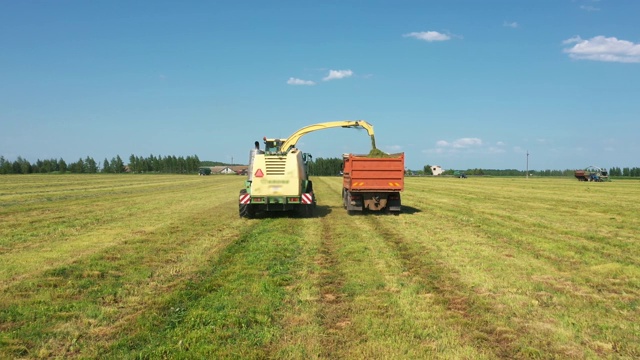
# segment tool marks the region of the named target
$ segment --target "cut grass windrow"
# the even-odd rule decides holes
[[[143,316],[141,320],[142,330],[130,337],[121,338],[109,351],[108,356],[124,357],[134,354],[140,358],[264,358],[269,344],[280,335],[279,327],[274,325],[278,320],[275,316],[282,305],[286,290],[292,280],[290,273],[292,265],[297,264],[298,244],[296,237],[285,234],[288,225],[286,219],[263,219],[253,223],[233,242],[222,251],[218,258],[166,298],[158,312]]]

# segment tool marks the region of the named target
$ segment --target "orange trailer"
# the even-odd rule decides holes
[[[344,154],[343,159],[343,189],[342,193],[344,208],[351,214],[356,211],[382,211],[397,214],[401,211],[401,199],[400,192],[404,190],[404,153],[386,155],[382,157],[371,157],[364,155]]]

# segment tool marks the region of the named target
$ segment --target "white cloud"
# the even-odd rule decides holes
[[[473,154],[501,154],[507,152],[506,145],[503,141],[499,141],[494,144],[485,143],[481,138],[460,138],[452,141],[442,140],[437,141],[434,148],[424,150],[421,152],[428,154],[450,155]]]
[[[428,31],[424,32],[413,32],[403,35],[403,37],[412,37],[421,40],[429,42],[450,40],[451,36],[446,34],[440,33],[436,31]]]
[[[562,42],[564,44],[568,44],[577,43],[583,41],[581,37],[579,36],[574,36],[574,37],[567,39]]]
[[[353,74],[352,70],[330,70],[328,75],[321,80],[326,81],[328,81],[337,79],[341,79],[349,77],[351,77]]]
[[[482,146],[482,140],[478,138],[460,138],[452,142],[448,142],[443,140],[438,141],[437,144],[438,146],[455,148],[457,149],[473,147]]]
[[[292,85],[305,85],[310,86],[315,85],[315,82],[313,81],[308,80],[304,80],[292,77],[288,79],[287,84]]]
[[[439,154],[448,153],[454,153],[463,151],[468,152],[472,151],[483,147],[483,143],[481,139],[477,138],[461,138],[453,141],[439,140],[436,143],[436,149],[431,149],[424,151],[427,153],[435,153]]]
[[[515,22],[510,22],[504,21],[503,24],[504,27],[517,28],[519,27],[519,25],[518,23],[514,21]]]
[[[620,40],[614,37],[595,36],[587,41],[578,36],[563,41],[564,45],[575,43],[573,47],[564,49],[564,52],[569,54],[570,57],[575,59],[611,62],[632,63],[636,63],[640,62],[640,44],[635,44],[629,41],[624,40]]]

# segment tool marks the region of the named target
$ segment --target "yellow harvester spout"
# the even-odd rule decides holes
[[[282,143],[280,147],[280,152],[285,153],[295,146],[298,140],[304,135],[314,131],[337,127],[352,128],[364,128],[372,139],[372,146],[375,150],[375,140],[373,126],[365,121],[363,120],[358,120],[352,121],[346,120],[344,121],[339,121],[320,123],[304,127],[295,132]]]

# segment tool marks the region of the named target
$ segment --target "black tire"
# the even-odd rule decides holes
[[[252,205],[250,204],[243,204],[239,203],[239,216],[242,218],[252,219],[255,215],[255,212]],[[246,194],[247,193],[246,189],[242,189],[241,191],[240,189],[240,195]]]
[[[303,206],[302,204],[299,210],[299,214],[301,217],[308,218],[312,218],[314,214],[313,207],[313,205],[311,204],[304,204]]]
[[[342,191],[343,204],[343,208],[346,209],[347,207],[347,193],[346,189],[343,188]]]
[[[299,210],[298,208],[298,212],[301,217],[307,218],[311,218],[315,215],[314,214],[316,203],[315,194],[312,194],[312,200],[311,204],[301,204]]]

